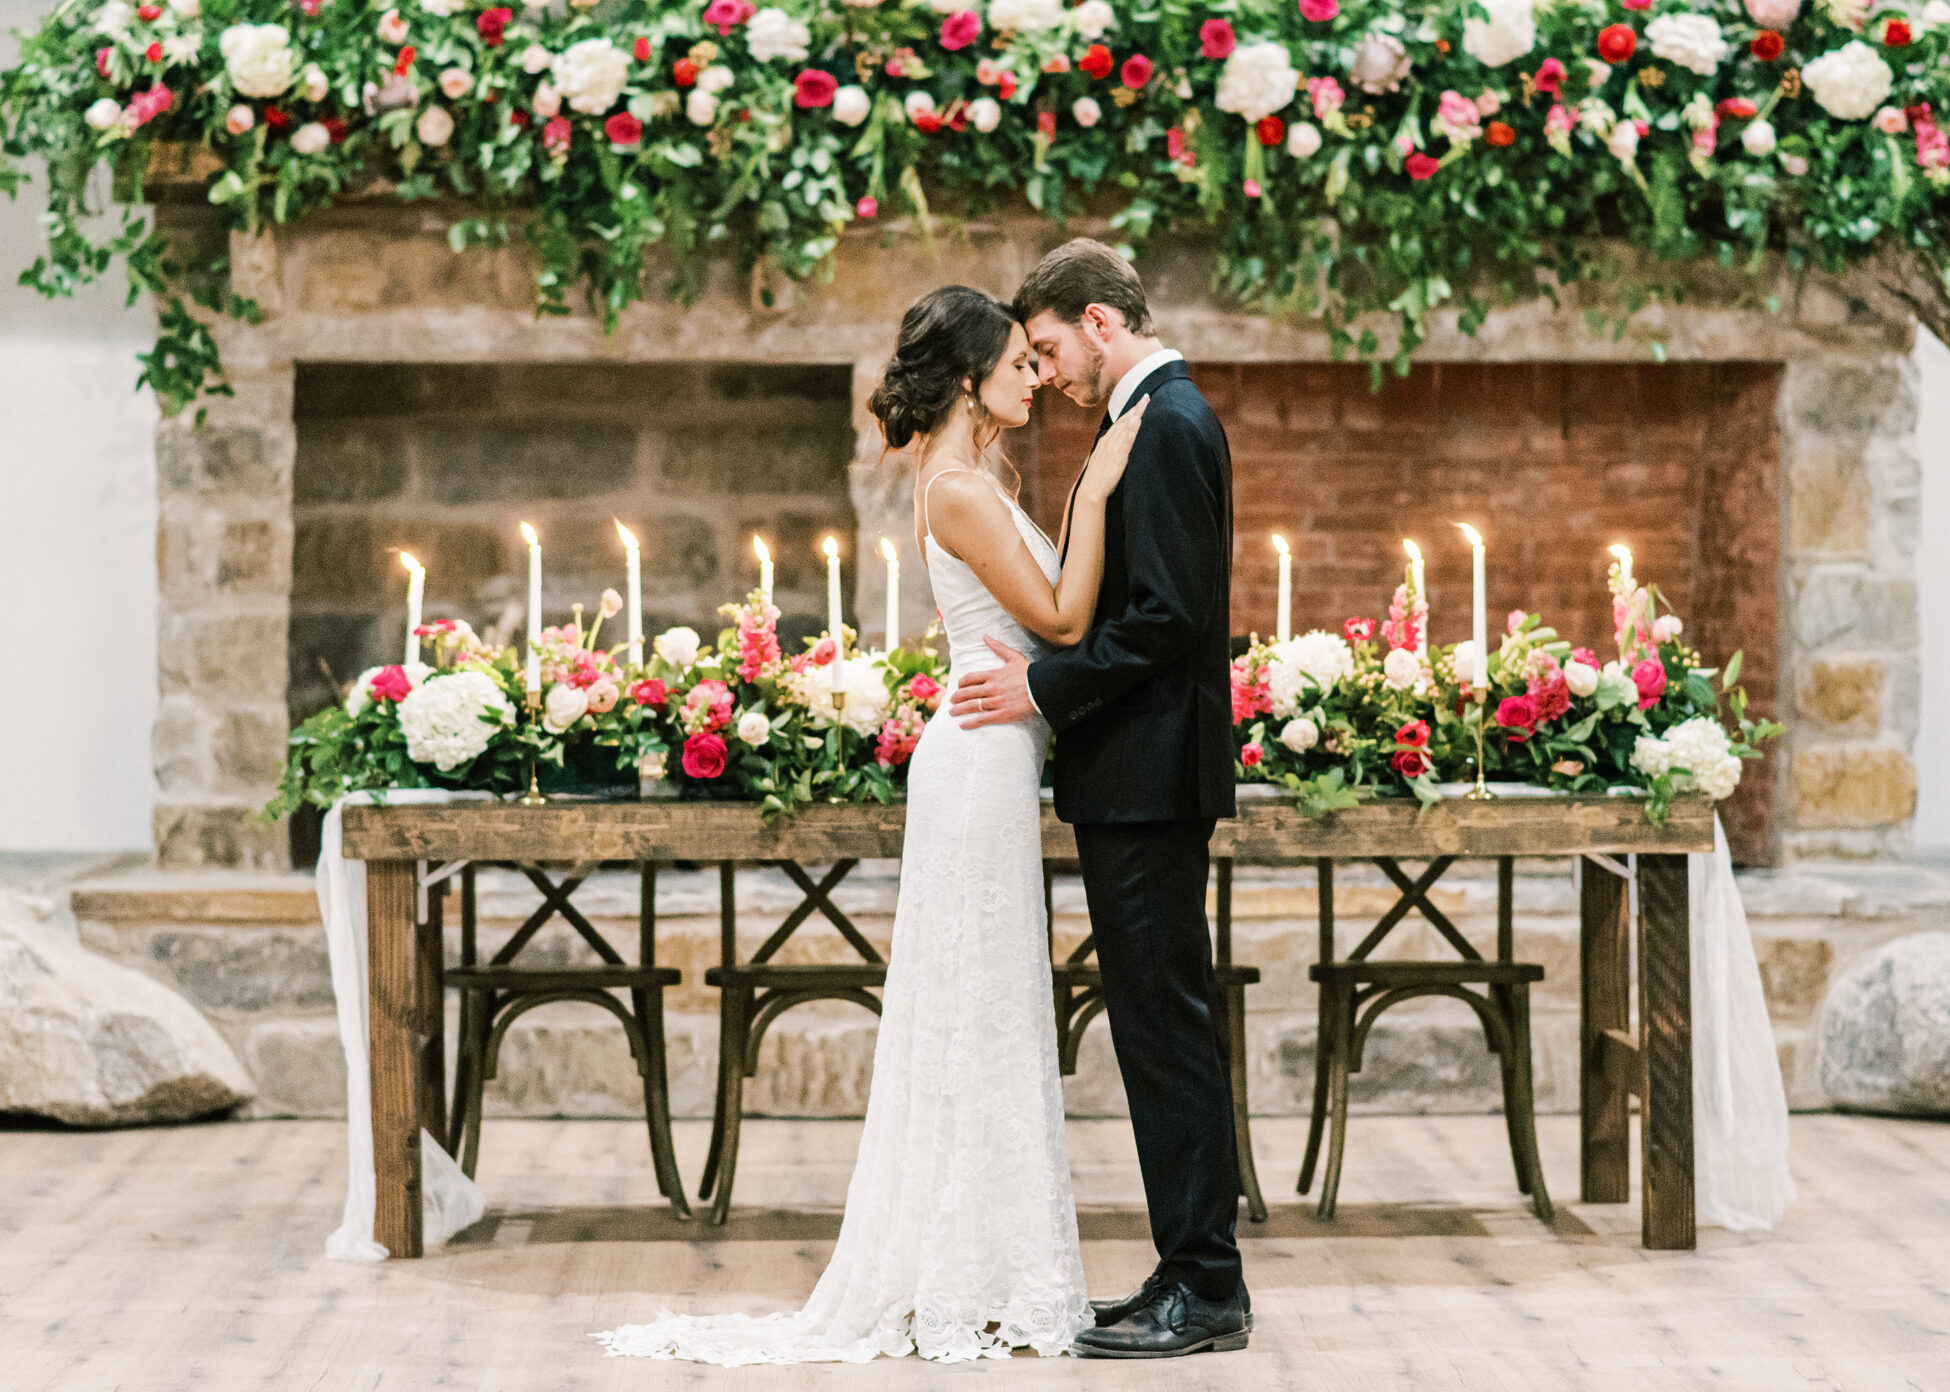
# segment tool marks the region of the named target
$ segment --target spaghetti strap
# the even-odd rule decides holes
[[[929,514],[929,496],[934,485],[942,477],[950,473],[961,473],[973,475],[990,483],[1007,504],[1008,500],[993,479],[977,470],[962,468],[948,468],[940,471],[927,483],[923,491],[922,508],[923,533],[925,538],[932,539],[931,524]]]

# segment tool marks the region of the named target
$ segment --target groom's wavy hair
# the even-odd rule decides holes
[[[880,421],[889,449],[901,450],[915,438],[939,430],[972,385],[977,393],[1006,351],[1016,320],[1007,303],[983,291],[958,284],[933,289],[914,302],[903,316],[894,353],[868,403],[868,410]]]
[[[1153,328],[1142,281],[1129,261],[1107,244],[1079,236],[1046,254],[1016,291],[1012,308],[1017,319],[1026,325],[1038,313],[1050,312],[1065,324],[1078,325],[1090,304],[1101,304],[1119,311],[1129,332],[1141,337],[1150,336]]]

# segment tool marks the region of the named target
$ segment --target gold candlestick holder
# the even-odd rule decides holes
[[[1476,735],[1476,784],[1466,795],[1467,800],[1476,801],[1495,800],[1496,795],[1487,788],[1485,761],[1485,728],[1487,721],[1487,690],[1474,696],[1479,711]]]
[[[538,777],[538,760],[531,751],[528,768],[529,780],[527,791],[518,801],[518,806],[535,807],[547,805],[549,799],[540,791]],[[539,690],[526,692],[525,703],[532,720],[542,707],[542,700]]]

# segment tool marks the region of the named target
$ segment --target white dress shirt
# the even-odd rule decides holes
[[[1111,396],[1108,407],[1108,417],[1113,423],[1121,416],[1138,386],[1157,369],[1170,362],[1182,360],[1182,354],[1176,350],[1166,348],[1154,352],[1130,368],[1119,381]]]

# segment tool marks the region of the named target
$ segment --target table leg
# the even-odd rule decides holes
[[[416,1063],[421,1124],[437,1139],[445,1138],[447,1123],[444,1034],[444,904],[446,881],[428,890],[426,921],[415,926],[415,994],[417,1010]]]
[[[406,861],[371,861],[366,866],[369,949],[369,1029],[373,1147],[376,1178],[375,1239],[395,1257],[422,1256],[422,1181],[419,1143],[421,1095],[420,1050],[424,1039],[415,902],[414,863]]]
[[[1629,1201],[1629,1093],[1608,1077],[1604,1067],[1604,1038],[1607,1030],[1629,1030],[1630,961],[1627,881],[1588,859],[1581,864],[1580,916],[1581,994],[1580,1050],[1581,1200],[1587,1203],[1623,1203]]]
[[[1640,1019],[1640,1049],[1645,1087],[1641,1097],[1642,1243],[1652,1249],[1691,1249],[1696,1247],[1688,861],[1685,855],[1643,855],[1638,856]]]

